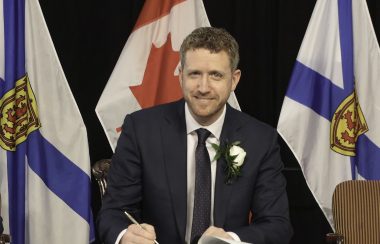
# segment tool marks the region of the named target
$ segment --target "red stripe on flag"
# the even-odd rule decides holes
[[[184,2],[186,0],[146,0],[142,10],[136,23],[133,31],[143,26],[153,22],[161,18],[166,15],[168,15],[171,9],[171,8],[180,3]]]

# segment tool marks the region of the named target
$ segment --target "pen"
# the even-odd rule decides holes
[[[144,229],[130,214],[128,212],[124,211],[125,215],[129,218],[128,219],[141,228]],[[155,239],[154,242],[155,244],[159,244]]]

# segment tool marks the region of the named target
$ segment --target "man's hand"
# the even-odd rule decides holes
[[[210,226],[203,234],[202,236],[205,235],[220,237],[226,239],[228,239],[233,240],[233,239],[224,229],[215,227],[216,226]]]
[[[141,224],[142,228],[135,224],[131,224],[127,229],[126,233],[123,236],[120,242],[120,244],[152,244],[156,238],[156,236],[155,231],[153,226],[148,224]]]

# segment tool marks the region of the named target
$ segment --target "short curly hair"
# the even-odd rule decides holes
[[[220,51],[224,51],[228,54],[230,61],[230,65],[232,70],[236,70],[239,62],[239,47],[237,42],[234,37],[225,30],[226,29],[211,27],[200,27],[191,32],[184,40],[180,48],[180,55],[181,65],[183,68],[185,64],[186,52],[189,50],[194,50],[202,48],[208,50],[212,53],[219,53]]]

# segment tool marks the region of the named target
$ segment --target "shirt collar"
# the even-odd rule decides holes
[[[189,110],[188,104],[186,102],[185,105],[185,118],[186,122],[187,134],[189,134],[194,131],[200,128],[204,128],[210,131],[213,136],[219,140],[221,133],[225,117],[226,111],[226,105],[224,105],[222,114],[219,117],[215,122],[210,125],[206,126],[203,126],[196,121],[192,115]]]

